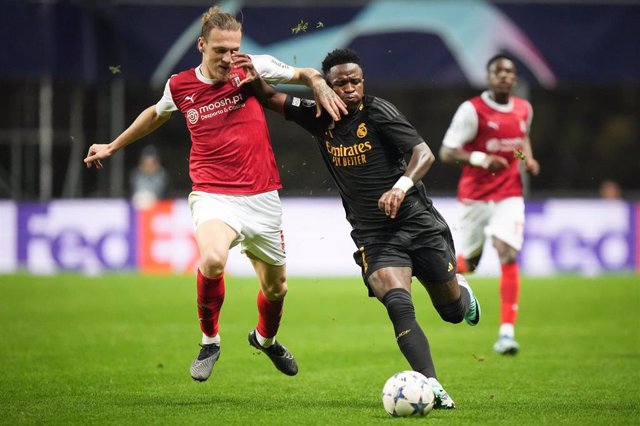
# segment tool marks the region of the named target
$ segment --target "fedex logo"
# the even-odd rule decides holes
[[[135,269],[135,263],[133,210],[126,201],[110,200],[99,200],[91,201],[80,200],[76,201],[61,201],[44,204],[34,203],[20,204],[18,211],[18,240],[17,255],[19,264],[32,273],[50,274],[62,271],[74,271],[93,274],[108,270]]]

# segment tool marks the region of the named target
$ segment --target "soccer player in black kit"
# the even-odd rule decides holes
[[[285,118],[296,122],[315,136],[324,160],[339,190],[348,220],[353,228],[351,235],[358,249],[354,255],[355,262],[361,267],[364,281],[371,297],[375,297],[384,304],[393,325],[398,346],[412,368],[427,377],[436,395],[436,408],[454,408],[454,402],[438,381],[427,338],[416,320],[411,294],[412,275],[425,287],[435,308],[443,320],[458,324],[464,319],[469,325],[476,325],[480,318],[480,306],[464,277],[456,274],[455,250],[449,227],[427,196],[421,180],[436,159],[430,149],[414,128],[393,104],[383,99],[364,94],[364,80],[359,58],[353,50],[339,49],[328,54],[321,65],[329,85],[346,104],[349,114],[334,122],[327,113],[317,117],[315,102],[278,92],[258,78],[252,82],[265,107],[284,114]],[[404,162],[405,154],[410,155],[409,163]]]

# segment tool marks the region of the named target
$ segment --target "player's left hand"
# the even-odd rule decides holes
[[[250,83],[254,81],[259,78],[258,72],[253,65],[250,57],[246,54],[240,53],[238,52],[233,54],[232,59],[234,68],[243,68],[245,72],[245,78],[238,84],[238,88],[239,87],[247,83]]]
[[[526,158],[524,162],[526,170],[531,174],[531,175],[536,176],[538,175],[540,170],[540,166],[536,159],[530,158]]]
[[[346,105],[342,100],[327,84],[323,77],[317,76],[319,77],[313,79],[312,88],[316,104],[316,117],[320,116],[322,112],[322,109],[326,110],[331,116],[334,121],[339,121],[341,118],[341,113],[344,115],[348,115],[348,111]]]
[[[386,215],[392,219],[395,219],[406,194],[402,189],[398,188],[392,188],[392,189],[384,193],[380,198],[378,202],[378,206]]]

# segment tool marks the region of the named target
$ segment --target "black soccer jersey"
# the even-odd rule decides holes
[[[340,192],[348,220],[354,229],[378,229],[400,223],[424,208],[424,203],[430,204],[421,181],[409,190],[396,219],[390,219],[378,208],[378,201],[382,194],[391,189],[406,170],[405,154],[410,153],[414,147],[424,141],[414,128],[392,103],[380,98],[365,95],[361,104],[356,111],[334,123],[326,112],[319,118],[315,117],[316,109],[314,101],[288,96],[284,108],[285,118],[299,124],[315,136],[323,158]],[[422,203],[417,203],[419,197]]]

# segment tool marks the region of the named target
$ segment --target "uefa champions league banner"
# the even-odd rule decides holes
[[[186,200],[163,201],[148,209],[136,211],[129,202],[122,200],[60,200],[47,203],[17,203],[9,201],[0,201],[0,273],[26,272],[40,274],[75,272],[91,275],[106,272],[137,271],[147,274],[193,274],[199,257]],[[527,202],[525,240],[521,256],[521,267],[524,274],[534,276],[567,273],[594,275],[612,272],[640,270],[640,205],[617,201],[587,200],[551,200],[542,202]],[[340,200],[336,198],[283,198],[285,239],[288,261],[287,269],[290,276],[320,277],[327,276],[360,276],[359,271],[351,257],[355,248]],[[251,265],[237,247],[231,251],[226,273],[238,276],[254,276]],[[459,239],[456,203],[454,199],[435,199],[434,203],[450,224],[455,240]],[[477,276],[498,276],[500,268],[495,252],[488,241]]]

